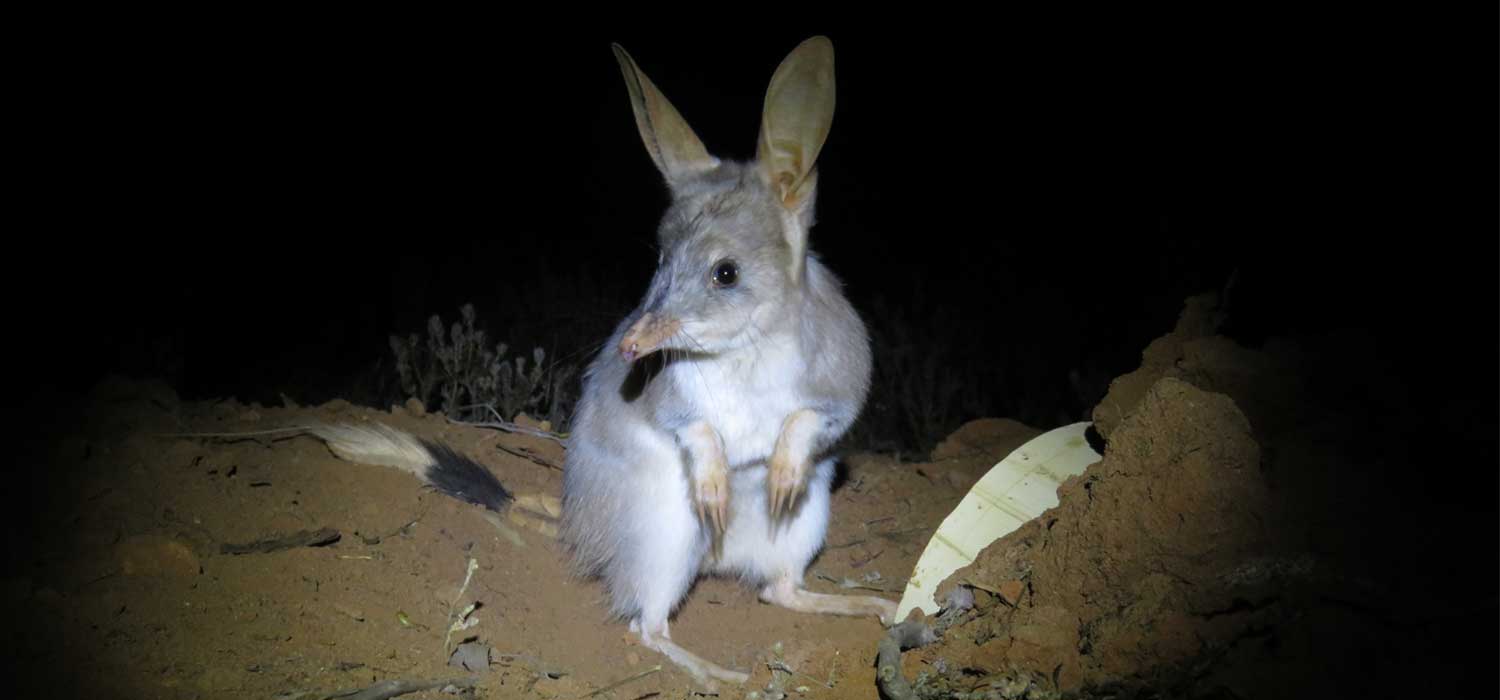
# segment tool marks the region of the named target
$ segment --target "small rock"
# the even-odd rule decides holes
[[[535,419],[524,413],[518,413],[512,421],[517,425],[528,428],[539,429],[543,429],[542,424]]]
[[[365,621],[365,616],[361,611],[346,605],[336,603],[332,605],[336,611],[345,615],[356,621],[361,622]]]
[[[404,405],[405,409],[411,415],[419,417],[426,415],[426,409],[424,403],[415,397],[410,397]]]
[[[556,524],[528,516],[514,509],[509,512],[507,516],[511,523],[521,527],[555,539],[559,536],[559,532]]]
[[[561,518],[561,502],[559,497],[550,494],[540,493],[533,494],[520,494],[516,496],[516,505],[537,514],[546,515],[554,519]]]
[[[962,611],[966,611],[973,608],[975,604],[975,600],[973,592],[971,588],[964,586],[958,586],[949,590],[942,607],[948,611],[957,610]]]
[[[459,645],[450,656],[448,663],[451,666],[459,667],[471,672],[487,669],[490,663],[490,646],[474,642]]]

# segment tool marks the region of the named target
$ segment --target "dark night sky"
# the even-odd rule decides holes
[[[995,21],[981,31],[910,27],[899,33],[816,23],[764,34],[559,30],[557,25],[319,31],[225,29],[112,43],[98,57],[63,59],[66,80],[42,82],[45,157],[31,182],[45,208],[34,257],[11,264],[53,271],[51,281],[18,284],[18,342],[47,391],[83,388],[107,371],[151,369],[143,349],[170,339],[183,361],[177,387],[186,395],[321,401],[387,351],[385,336],[472,300],[496,336],[575,351],[633,305],[653,266],[652,236],[666,193],[638,138],[609,41],[621,41],[718,156],[751,154],[766,82],[780,59],[806,35],[828,33],[837,48],[838,109],[821,161],[820,220],[812,239],[867,316],[890,306],[961,328],[974,348],[1041,378],[1028,391],[1053,391],[1067,367],[1093,363],[1113,373],[1133,368],[1145,342],[1169,329],[1185,295],[1218,288],[1238,268],[1245,336],[1350,325],[1387,333],[1392,353],[1441,350],[1450,363],[1482,362],[1485,394],[1494,386],[1495,220],[1471,221],[1462,204],[1495,195],[1492,150],[1478,180],[1442,164],[1477,151],[1451,123],[1464,115],[1494,115],[1493,80],[1481,99],[1448,73],[1415,70],[1414,55],[1441,64],[1416,24],[1366,42],[1347,24],[1245,26],[1235,17],[1103,17],[1088,25]],[[1053,341],[1018,338],[1015,326],[1040,322]],[[1468,324],[1441,320],[1454,305],[1480,310]]]

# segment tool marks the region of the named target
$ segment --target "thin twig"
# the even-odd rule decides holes
[[[269,553],[294,548],[324,546],[336,542],[341,538],[341,534],[337,529],[326,527],[315,531],[302,530],[291,534],[272,537],[244,544],[224,543],[220,544],[220,553],[234,555],[254,553]]]
[[[860,568],[881,556],[885,550],[881,549],[862,559],[851,561],[851,568]]]
[[[451,424],[463,425],[471,427],[490,428],[498,429],[506,432],[523,434],[541,438],[554,440],[560,444],[566,444],[567,435],[523,426],[504,420],[498,412],[492,406],[483,405],[495,417],[495,421],[481,422],[464,421],[451,418],[445,419]]]
[[[526,459],[536,464],[560,471],[564,470],[561,466],[527,451],[512,449],[502,445],[496,444],[495,447],[501,451],[512,455]]]
[[[579,697],[579,700],[595,696],[614,689],[627,683],[632,682],[661,671],[662,665],[658,664],[651,668],[633,675],[616,681]]]
[[[513,423],[502,421],[474,422],[451,419],[447,420],[452,424],[481,428],[492,428],[512,433],[523,434],[546,439],[550,439],[565,445],[566,436],[564,435],[518,425]]]
[[[323,700],[385,700],[405,694],[450,686],[465,688],[474,688],[477,684],[477,678],[460,678],[447,680],[431,681],[389,680],[379,682],[366,688],[337,691],[319,697]]]

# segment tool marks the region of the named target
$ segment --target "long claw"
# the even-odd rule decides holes
[[[711,536],[713,551],[717,554],[727,525],[728,515],[727,508],[728,492],[727,475],[716,471],[711,471],[695,478],[693,489],[694,508],[699,522],[708,527]]]
[[[780,525],[792,517],[792,508],[796,506],[796,500],[802,496],[802,487],[801,480],[797,480],[790,484],[777,483],[771,485],[771,525]]]

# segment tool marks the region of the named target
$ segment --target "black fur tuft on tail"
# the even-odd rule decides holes
[[[512,501],[512,495],[487,468],[439,443],[422,440],[421,444],[431,455],[433,462],[426,470],[425,478],[432,487],[450,496],[499,512]]]

